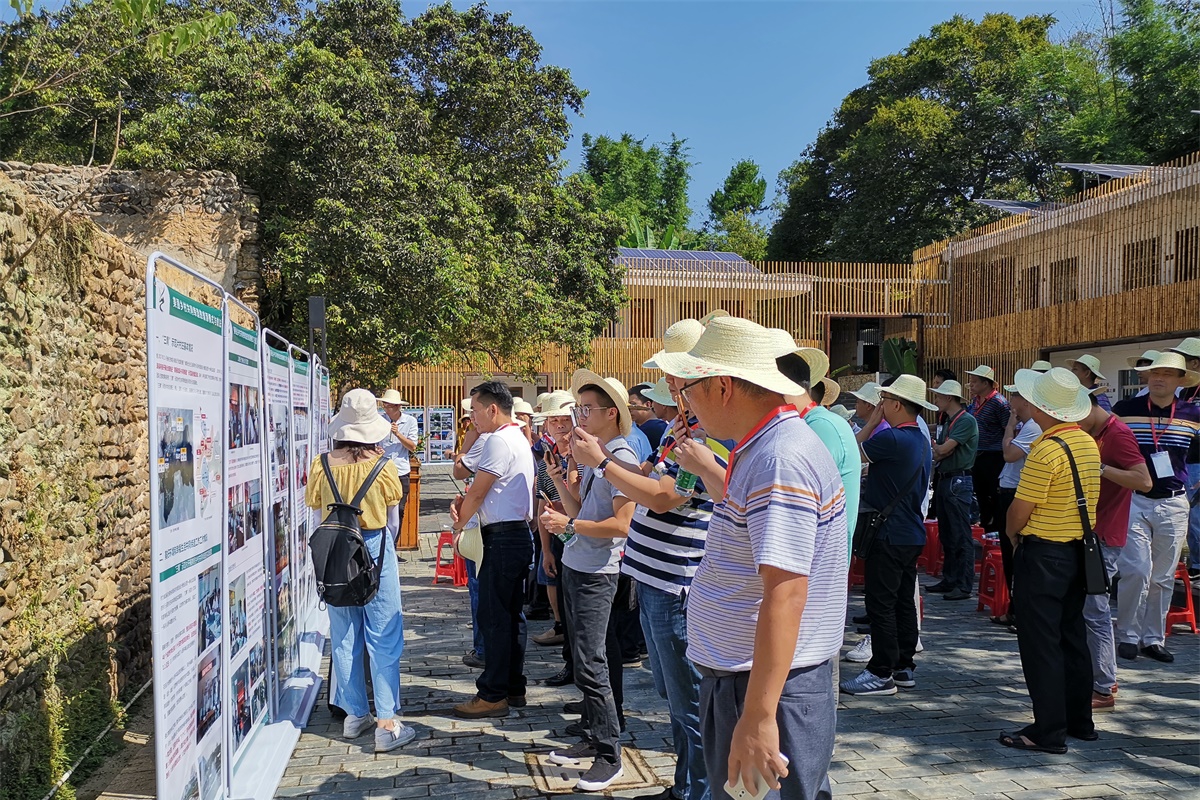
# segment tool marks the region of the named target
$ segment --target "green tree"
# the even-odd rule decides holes
[[[735,253],[750,261],[764,260],[767,256],[769,232],[764,225],[754,220],[751,214],[745,211],[729,211],[715,223],[713,230],[703,241],[704,249],[718,251]]]
[[[623,133],[617,140],[604,135],[594,137],[588,134],[583,135],[583,164],[580,172],[585,179],[596,187],[601,208],[613,212],[623,219],[641,218],[660,235],[671,227],[682,231],[691,213],[686,201],[691,167],[685,140],[672,135],[670,142],[646,146],[645,139],[635,139],[630,133]]]
[[[755,214],[762,211],[767,185],[766,179],[760,176],[760,168],[753,160],[741,160],[733,166],[724,183],[723,188],[715,191],[709,198],[708,207],[713,220],[722,220],[728,213]]]

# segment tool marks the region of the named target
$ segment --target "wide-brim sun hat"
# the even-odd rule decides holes
[[[571,416],[571,409],[575,407],[575,399],[571,392],[564,390],[558,390],[546,394],[540,405],[542,410],[535,415],[534,419],[540,422],[552,417]]]
[[[1098,378],[1107,380],[1105,376],[1100,372],[1100,365],[1099,360],[1096,356],[1089,354],[1083,354],[1077,358],[1066,360],[1067,368],[1071,368],[1076,364],[1082,365]]]
[[[801,347],[787,350],[777,356],[777,366],[784,375],[797,383],[806,382],[811,387],[817,384],[827,374],[829,366],[828,356],[820,349],[809,347]],[[790,334],[781,329],[772,329],[780,339],[781,345],[786,346],[787,342],[795,343]]]
[[[667,353],[679,353],[691,350],[704,332],[705,326],[698,320],[687,318],[678,321],[669,326],[663,336],[663,349],[642,364],[645,369],[659,369],[657,361],[660,356]]]
[[[888,386],[880,387],[881,400],[885,395],[911,403],[927,410],[937,410],[937,406],[925,399],[927,388],[924,380],[915,375],[909,374],[901,374]]]
[[[385,404],[403,406],[408,405],[403,399],[397,390],[393,389],[388,389],[379,398],[379,402]]]
[[[1135,368],[1138,372],[1147,372],[1157,369],[1171,369],[1178,370],[1184,373],[1181,383],[1185,388],[1191,388],[1200,385],[1200,372],[1187,369],[1185,357],[1182,353],[1168,351],[1161,354],[1149,365]]]
[[[1032,371],[1019,371],[1015,377],[1016,390],[1023,399],[1039,410],[1057,420],[1068,423],[1080,421],[1089,415],[1092,407],[1089,393],[1072,372],[1064,368],[1056,367],[1045,373],[1036,373]]]
[[[1130,368],[1137,368],[1139,361],[1145,361],[1152,362],[1160,356],[1161,352],[1157,350],[1146,350],[1139,356],[1131,357],[1126,360],[1127,364]]]
[[[702,325],[706,326],[715,319],[730,316],[729,312],[723,309],[715,309],[704,316],[700,321]]]
[[[671,394],[665,378],[660,378],[651,388],[647,389],[643,392],[643,396],[647,399],[657,404],[669,407],[677,407],[677,401],[673,398]]]
[[[1052,365],[1049,361],[1043,360],[1037,360],[1031,365],[1029,369],[1035,372],[1042,373],[1046,372],[1052,369]]]
[[[831,411],[836,414],[844,420],[848,422],[854,417],[854,411],[843,405],[834,405],[830,407]]]
[[[839,383],[828,377],[822,377],[819,382],[824,386],[825,390],[821,403],[822,406],[829,407],[836,403],[841,393],[841,387]]]
[[[353,442],[364,444],[375,444],[385,439],[391,433],[391,424],[379,414],[377,398],[368,390],[359,388],[351,390],[343,397],[341,408],[330,422],[330,436],[333,441]]]
[[[980,364],[975,370],[967,371],[966,375],[971,375],[985,379],[990,381],[994,384],[996,381],[995,371],[989,366]]]
[[[880,399],[880,387],[878,383],[873,381],[868,381],[857,390],[848,392],[850,395],[872,406],[878,405]]]
[[[1023,379],[1027,381],[1034,379],[1039,375],[1045,374],[1035,369],[1032,368],[1028,369],[1022,369],[1017,371],[1014,376],[1014,383],[1003,386],[1005,391],[1011,394],[1020,394],[1019,381]]]
[[[1194,337],[1188,337],[1181,341],[1179,345],[1168,349],[1169,351],[1181,354],[1188,358],[1200,358],[1200,338]]]
[[[512,414],[515,416],[519,414],[524,414],[532,416],[535,413],[533,407],[523,398],[518,397],[513,399],[513,403]]]
[[[780,348],[782,343],[777,332],[745,319],[730,316],[714,319],[706,328],[692,350],[686,353],[665,353],[656,358],[659,368],[671,376],[691,380],[710,377],[726,376],[740,379],[773,393],[784,395],[797,395],[805,393],[803,387],[783,375],[779,370],[775,358],[784,352],[796,350],[794,340],[786,351]]]
[[[594,386],[606,394],[618,410],[619,431],[622,436],[628,436],[632,429],[632,419],[628,405],[628,392],[624,385],[617,379],[612,377],[605,378],[590,370],[580,369],[573,374],[571,384],[571,393],[578,404],[580,391],[589,386]]]
[[[968,399],[967,395],[960,382],[953,380],[945,380],[939,387],[927,389],[929,392],[946,396],[954,397],[964,402]]]
[[[548,396],[552,393],[548,391],[539,394],[533,404],[535,411],[541,411],[543,404]]]
[[[465,414],[469,414],[472,410],[471,402],[471,398],[467,397],[462,400],[460,404],[461,411]]]

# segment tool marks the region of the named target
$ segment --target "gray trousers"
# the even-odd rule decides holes
[[[1110,606],[1110,598],[1108,594],[1088,595],[1085,601],[1083,612],[1085,625],[1087,629],[1087,639],[1092,662],[1094,690],[1103,694],[1109,694],[1112,687],[1117,681],[1113,622]],[[1116,563],[1122,549],[1101,544],[1101,552],[1110,581],[1116,573]]]
[[[766,796],[767,800],[831,800],[832,793],[828,772],[834,748],[837,696],[832,687],[832,659],[819,665],[794,669],[789,673],[776,712],[781,752],[789,758],[788,777],[781,779],[780,791],[771,790]],[[728,764],[733,730],[743,711],[750,672],[723,673],[697,666],[702,676],[700,691],[701,734],[707,771],[713,798],[724,796],[728,775]]]
[[[590,739],[597,751],[597,758],[612,763],[620,763],[621,753],[619,744],[620,726],[619,706],[613,690],[614,684],[619,685],[623,678],[619,649],[609,646],[617,641],[610,634],[612,609],[619,577],[618,573],[606,574],[583,573],[563,565],[561,574],[569,629],[573,646],[575,682],[583,695],[584,715]]]

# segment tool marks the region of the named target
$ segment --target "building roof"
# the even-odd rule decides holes
[[[650,249],[618,248],[618,262],[631,269],[677,272],[710,272],[752,275],[762,274],[760,270],[737,254],[724,252]]]

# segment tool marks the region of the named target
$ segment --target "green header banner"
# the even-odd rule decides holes
[[[231,322],[233,342],[241,346],[254,351],[258,351],[258,338],[255,332],[236,323]]]
[[[253,368],[257,368],[258,364],[256,360],[247,358],[243,356],[233,353],[229,354],[229,361],[235,363],[241,364]]]
[[[309,371],[309,366],[307,362],[295,361],[294,366],[295,374],[303,376],[307,376]]]
[[[287,351],[279,350],[268,345],[269,357],[271,363],[285,368],[289,366],[289,357]]]
[[[169,315],[181,319],[217,334],[222,334],[222,313],[219,309],[211,307],[196,301],[168,286],[169,298]]]
[[[220,545],[215,545],[209,550],[200,553],[184,561],[174,565],[165,570],[160,573],[160,581],[165,581],[175,575],[203,562],[211,556],[220,553]]]

